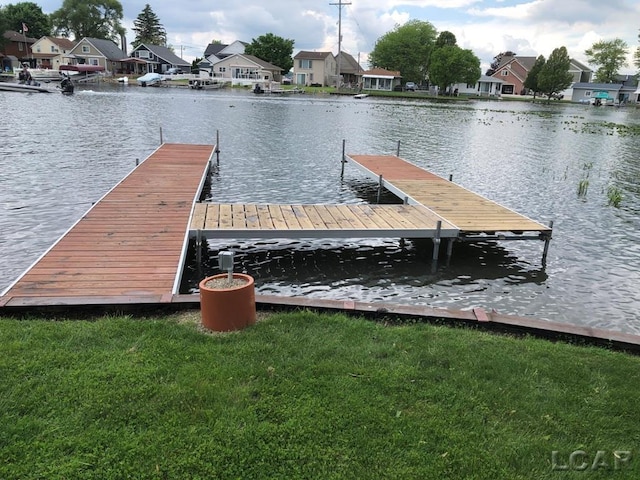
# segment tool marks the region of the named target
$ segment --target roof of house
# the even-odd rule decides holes
[[[616,91],[622,89],[622,84],[600,83],[576,82],[578,83],[573,84],[572,89],[602,90],[614,90]]]
[[[234,58],[243,58],[261,67],[262,69],[274,71],[281,72],[282,68],[275,65],[269,63],[255,56],[247,54],[234,54],[224,58],[215,63],[217,63],[228,60]]]
[[[305,51],[300,51],[292,58],[297,59],[323,60],[329,56],[333,56],[332,52],[325,52]]]
[[[537,57],[533,56],[504,56],[497,70],[515,61],[519,62],[528,72],[532,68],[535,63]]]
[[[571,61],[572,64],[582,71],[591,72],[592,70],[587,66],[577,60],[572,58]]]
[[[192,64],[175,55],[175,53],[168,48],[163,46],[142,44],[135,48],[138,50],[142,46],[169,64],[175,65],[188,66]]]
[[[400,72],[398,71],[391,71],[381,68],[375,68],[362,72],[363,76],[365,75],[371,77],[401,77]]]
[[[117,61],[127,56],[125,54],[113,41],[109,40],[87,37],[86,37],[76,44],[74,48],[76,48],[82,41],[86,41],[89,43],[107,58],[108,60]]]
[[[214,43],[210,44],[208,44],[205,50],[204,55],[205,58],[212,55],[215,55],[228,46],[228,44]]]
[[[67,38],[46,36],[45,38],[47,39],[54,44],[66,50],[70,50],[77,44],[74,42]]]
[[[4,32],[3,37],[9,41],[18,42],[25,42],[25,38],[27,43],[34,43],[38,40],[35,38],[27,37],[22,33],[15,31],[9,30]]]
[[[505,83],[502,79],[490,76],[485,75],[481,75],[480,79],[478,80],[479,84],[480,82],[485,83],[497,83],[502,84],[500,83]]]
[[[337,55],[336,61],[339,62],[341,71],[343,73],[361,73],[363,70],[356,60],[349,54],[343,51]]]

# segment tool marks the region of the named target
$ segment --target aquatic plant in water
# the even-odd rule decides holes
[[[618,187],[614,186],[609,186],[607,190],[608,205],[618,208],[622,200],[622,192]]]

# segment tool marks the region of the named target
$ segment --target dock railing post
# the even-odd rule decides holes
[[[346,146],[346,139],[343,139],[342,143],[342,147],[341,172],[341,179],[342,179],[344,175],[344,171],[346,160],[345,154]]]
[[[160,127],[160,143],[162,146],[163,142],[163,134],[162,127]]]
[[[545,243],[543,251],[542,260],[542,266],[546,266],[547,257],[550,241],[552,237],[552,233],[550,231],[549,234],[545,235]],[[549,225],[549,227],[552,231],[554,222],[550,220]]]
[[[400,156],[400,148],[401,142],[399,139],[397,142],[397,146],[396,155],[399,159]]]
[[[219,130],[216,130],[216,146],[215,150],[216,156],[216,161],[218,167],[220,162],[220,157],[219,138]]]
[[[380,203],[381,196],[383,185],[383,176],[381,175],[379,175],[379,182],[377,196],[377,202],[375,203]]]
[[[453,174],[450,174],[449,177],[449,181],[452,182],[453,178]]]

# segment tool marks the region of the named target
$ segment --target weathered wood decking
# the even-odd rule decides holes
[[[528,232],[550,236],[551,228],[544,225],[445,179],[412,164],[396,156],[370,155],[350,155],[345,158],[365,172],[370,177],[377,180],[382,179],[383,186],[410,204],[421,204],[436,213],[458,228],[462,236],[503,232],[513,233],[517,235]]]
[[[454,238],[458,236],[458,229],[431,211],[420,205],[367,205],[359,204],[337,205],[299,205],[227,204],[200,203],[196,205],[190,228],[192,236],[200,236],[208,238],[371,238],[395,237],[432,238],[438,236],[444,238]]]
[[[182,269],[183,252],[186,247],[188,226],[193,206],[201,191],[215,147],[208,145],[163,144],[87,212],[67,233],[0,297],[0,305],[13,306],[25,305],[88,304],[110,303],[113,298],[119,303],[160,303],[171,300],[172,293],[177,293],[177,285]]]

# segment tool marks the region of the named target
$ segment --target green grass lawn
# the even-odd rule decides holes
[[[199,311],[150,318],[108,317],[84,320],[0,319],[0,479],[210,479],[214,478],[271,479],[375,479],[390,478],[449,479],[640,478],[640,403],[637,398],[640,381],[640,358],[619,352],[528,338],[515,338],[473,330],[421,324],[391,325],[339,315],[321,315],[310,312],[274,313],[241,333],[207,334],[199,329]]]

